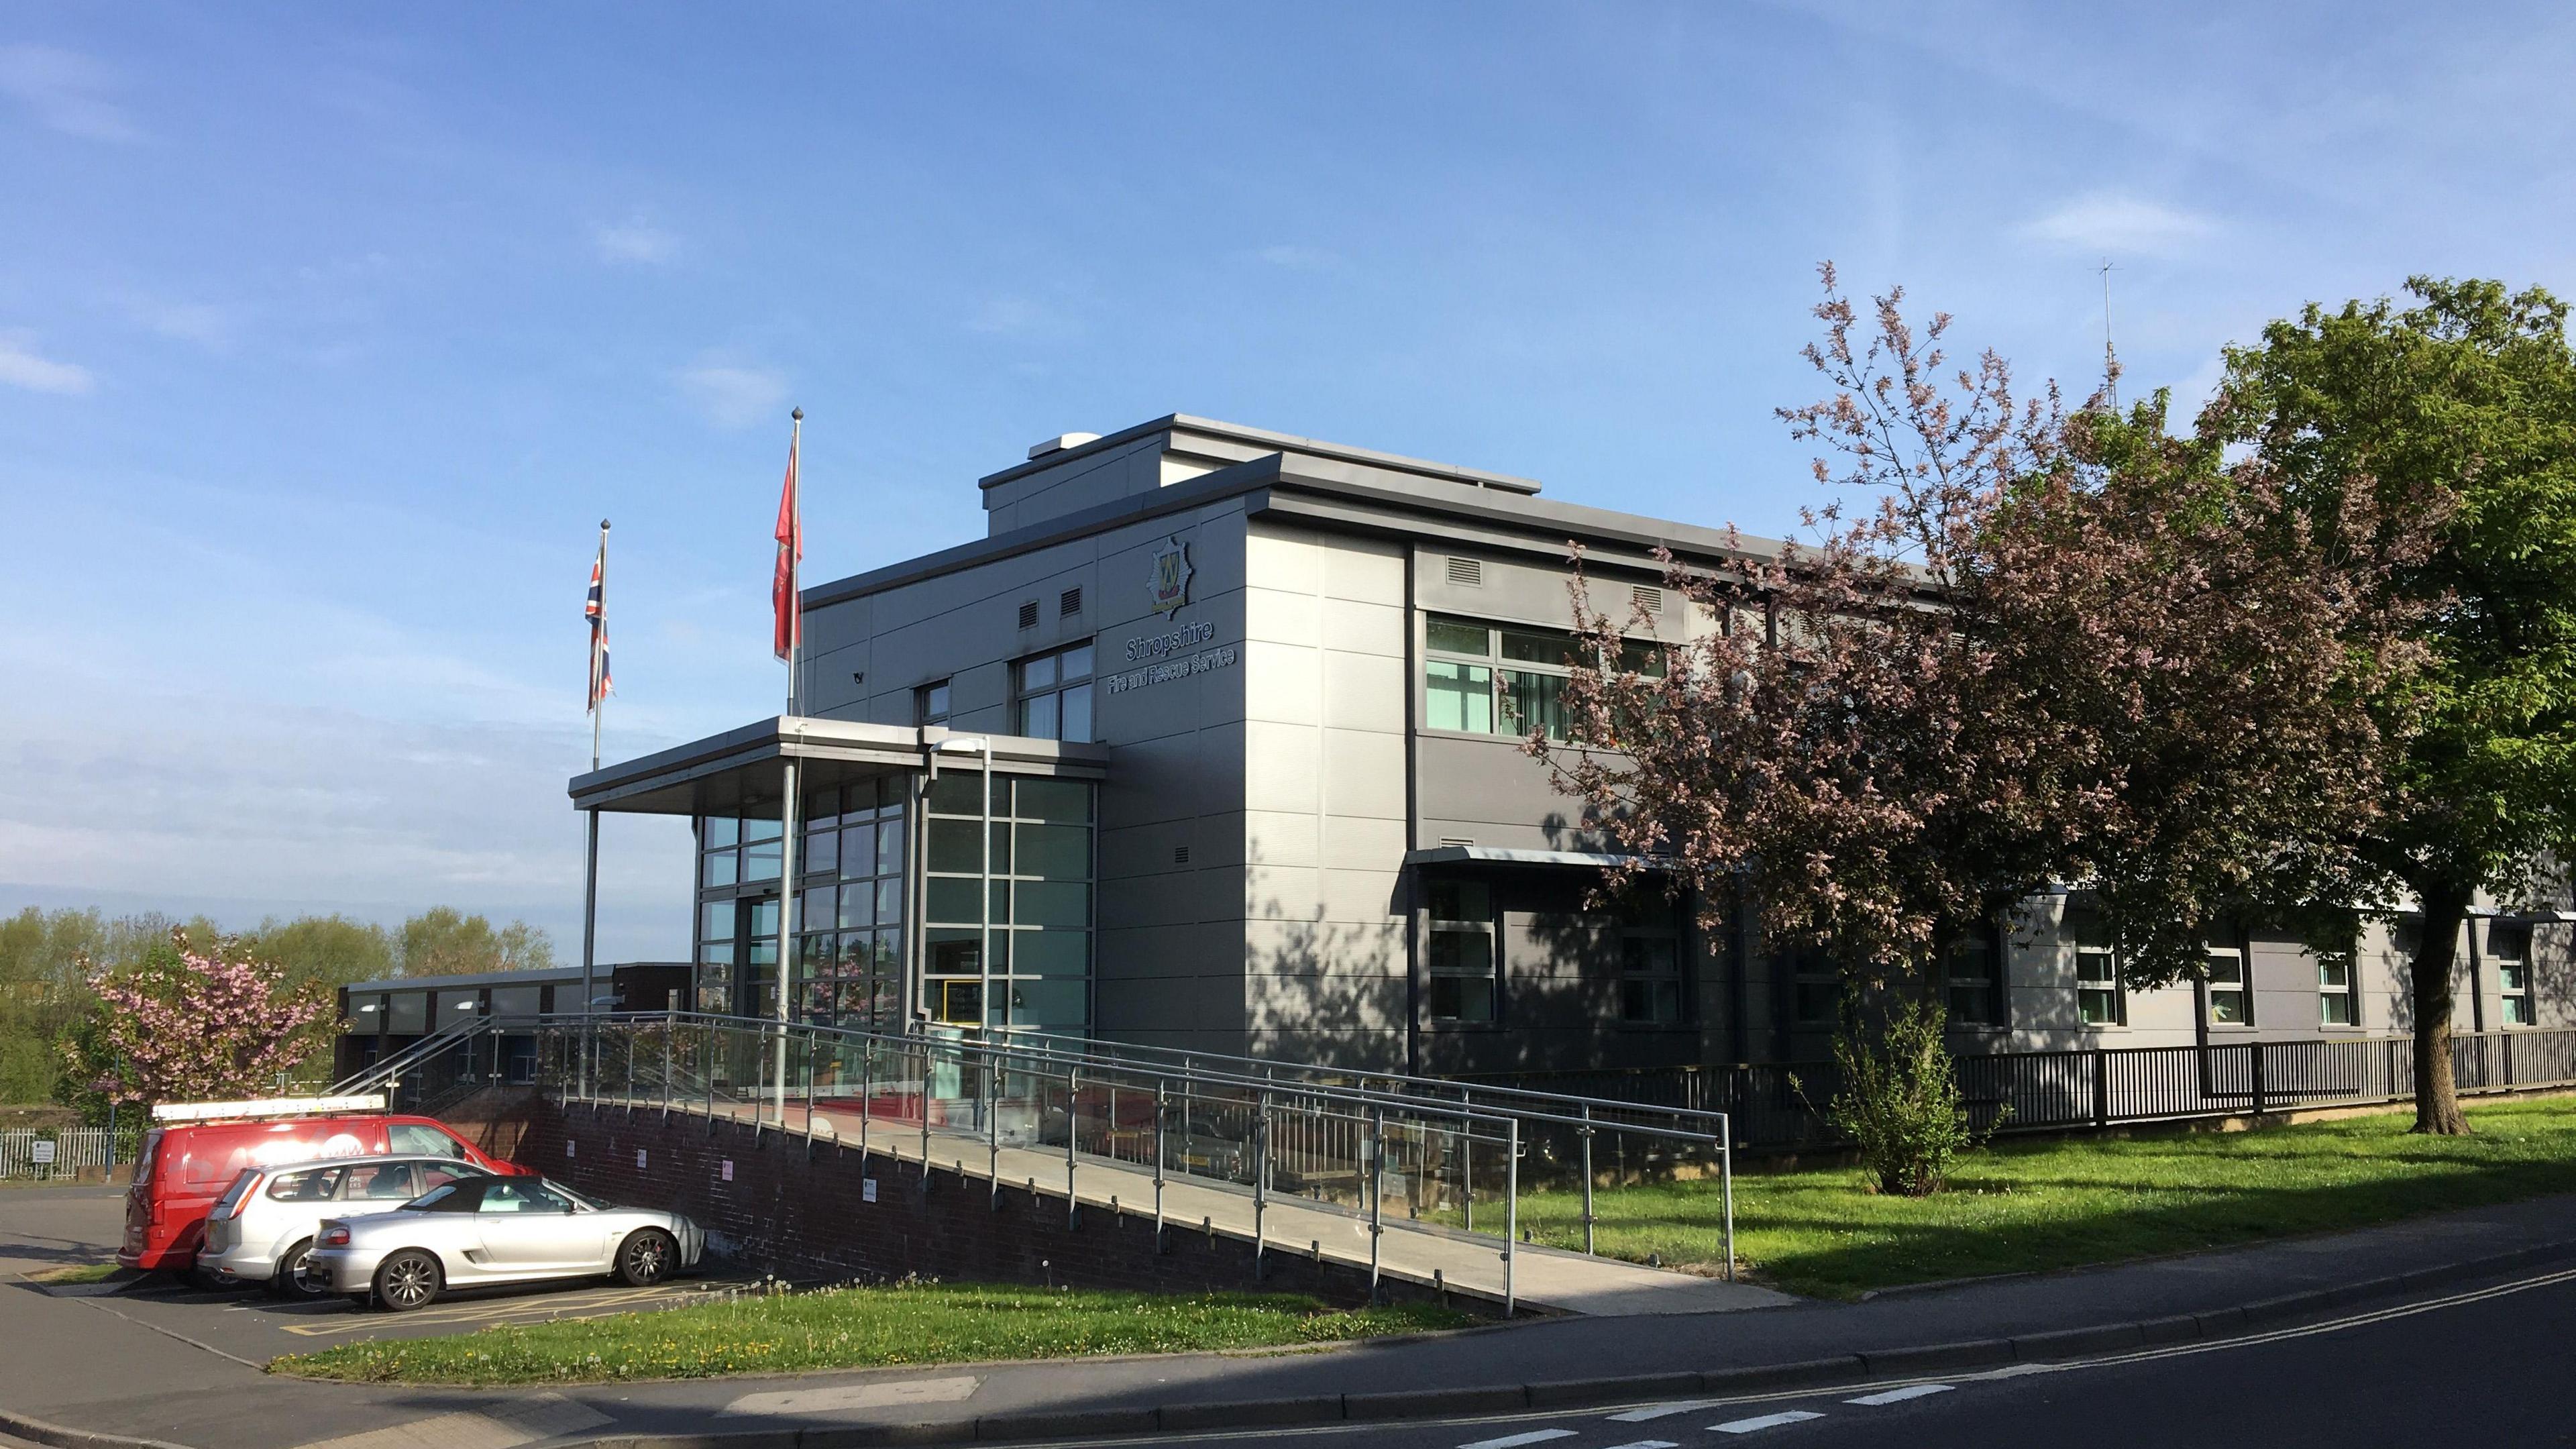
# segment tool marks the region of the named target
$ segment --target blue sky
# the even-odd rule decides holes
[[[529,918],[577,944],[580,834],[561,787],[586,761],[579,604],[597,519],[613,517],[611,755],[636,754],[774,710],[784,680],[767,653],[768,534],[791,404],[807,408],[809,578],[852,573],[982,533],[973,481],[1047,435],[1186,411],[1533,476],[1566,499],[1781,533],[1813,486],[1771,409],[1815,394],[1798,358],[1817,260],[1958,314],[1958,337],[2084,390],[2099,367],[2104,257],[2130,386],[2208,387],[2218,348],[2306,301],[2390,292],[2415,270],[2575,287],[2570,131],[2576,19],[2555,7],[1454,5],[147,6],[32,3],[0,17],[0,902],[205,910],[230,923],[307,908],[392,920],[434,902]],[[602,957],[672,956],[683,950],[684,831],[612,819],[604,853]]]

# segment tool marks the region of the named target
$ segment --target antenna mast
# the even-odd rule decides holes
[[[2107,398],[2113,411],[2117,412],[2118,404],[2116,385],[2117,368],[2112,339],[2112,322],[2110,274],[2114,269],[2113,263],[2106,257],[2100,267],[2103,288],[2105,341],[2105,378]]]

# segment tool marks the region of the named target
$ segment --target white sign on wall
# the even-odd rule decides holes
[[[878,1201],[878,1185],[877,1180],[870,1178],[863,1179],[862,1190],[863,1203],[873,1203]]]
[[[48,1139],[38,1139],[31,1144],[30,1163],[36,1166],[49,1166],[55,1164],[57,1145],[55,1141]],[[872,1184],[871,1186],[871,1200],[873,1200]]]
[[[576,1156],[576,1143],[568,1138],[565,1145],[566,1149],[566,1155],[568,1159]]]
[[[644,1170],[647,1165],[647,1149],[637,1148],[635,1155],[635,1165],[638,1170]]]
[[[734,1164],[729,1158],[721,1162],[721,1181],[730,1182],[734,1180]]]

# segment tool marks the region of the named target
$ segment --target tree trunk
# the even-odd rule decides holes
[[[2413,1040],[2417,1118],[2414,1132],[2438,1135],[2465,1135],[2470,1132],[2459,1103],[2453,1069],[2454,968],[2458,941],[2472,895],[2469,889],[2448,881],[2436,881],[2418,889],[2422,912],[2422,933],[2411,969],[2414,1006]]]

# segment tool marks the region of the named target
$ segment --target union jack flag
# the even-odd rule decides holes
[[[586,709],[596,711],[605,695],[613,692],[608,642],[604,613],[604,568],[605,540],[603,536],[590,578],[585,613],[590,629],[590,662]]]

